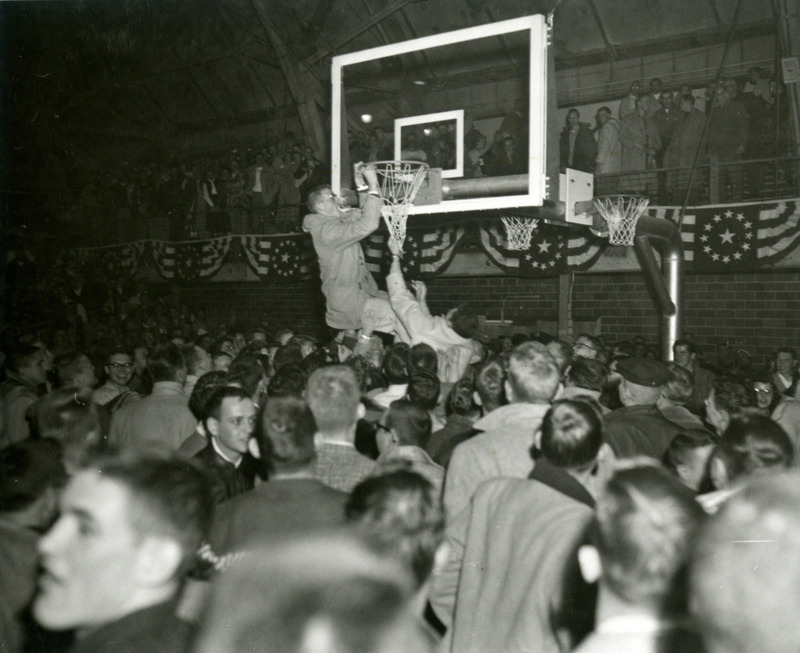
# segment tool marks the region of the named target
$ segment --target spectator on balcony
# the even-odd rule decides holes
[[[619,139],[622,144],[622,172],[639,171],[653,168],[655,164],[654,156],[660,147],[660,139],[655,123],[650,115],[651,98],[648,94],[637,99],[637,111],[626,116],[622,121],[619,135]],[[643,191],[646,186],[646,178],[641,177],[628,179],[626,185],[631,190]]]
[[[742,159],[748,142],[749,122],[746,110],[739,96],[739,87],[735,79],[724,80],[720,94],[720,104],[715,108],[710,120],[708,132],[708,151],[712,167],[712,189],[716,176],[719,192],[718,197],[713,199],[737,201],[741,199],[743,177],[741,164],[733,163]],[[730,184],[730,193],[726,192],[726,184]]]
[[[632,82],[627,96],[621,100],[619,107],[619,119],[622,120],[628,115],[636,113],[636,104],[637,100],[640,95],[640,90],[641,86],[639,81],[637,80]]]
[[[595,169],[595,174],[614,174],[619,172],[621,164],[621,146],[619,139],[620,122],[612,115],[610,110],[606,105],[598,110],[596,118],[598,126],[596,133],[597,141],[597,155]]]
[[[597,147],[591,130],[587,124],[580,122],[580,114],[578,110],[573,108],[568,111],[565,128],[561,131],[560,142],[561,169],[570,168],[587,172],[591,172],[597,157]]]
[[[690,94],[682,94],[680,100],[680,122],[678,123],[665,155],[664,162],[665,167],[677,167],[686,169],[670,175],[669,187],[673,189],[673,201],[683,201],[690,174],[689,168],[693,165],[702,136],[705,123],[705,115],[695,108],[695,97]],[[701,155],[700,161],[705,158]]]

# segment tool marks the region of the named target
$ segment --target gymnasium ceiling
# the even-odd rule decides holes
[[[4,110],[9,144],[19,153],[33,140],[43,147],[74,148],[144,140],[152,142],[178,134],[270,120],[295,110],[286,74],[298,74],[301,85],[318,85],[321,108],[328,102],[331,56],[394,42],[555,9],[553,38],[558,69],[636,58],[655,52],[723,43],[736,7],[736,0],[452,0],[110,0],[0,2],[0,42],[4,43],[2,82],[6,89]],[[770,34],[774,29],[772,0],[743,0],[736,35],[742,37]]]

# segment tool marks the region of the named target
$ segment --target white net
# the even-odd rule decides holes
[[[507,240],[507,246],[509,250],[518,251],[528,250],[530,248],[532,233],[538,224],[538,220],[532,218],[515,216],[502,216],[501,219],[505,228]]]
[[[396,241],[398,248],[402,249],[406,234],[406,225],[410,206],[425,180],[428,167],[424,162],[404,161],[383,161],[374,163],[380,182],[380,191],[384,204],[382,208],[382,215],[392,238]]]
[[[637,222],[646,209],[649,203],[649,199],[636,196],[619,195],[598,198],[594,200],[595,207],[606,222],[608,226],[609,243],[613,245],[633,245],[634,236]]]

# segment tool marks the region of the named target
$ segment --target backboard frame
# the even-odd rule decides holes
[[[462,211],[541,206],[547,196],[546,155],[547,133],[547,73],[548,24],[545,16],[537,14],[410,40],[337,56],[332,59],[331,80],[332,87],[331,182],[333,192],[339,194],[342,189],[342,174],[348,172],[342,164],[342,129],[344,124],[342,110],[344,70],[346,66],[461,42],[518,32],[527,31],[530,38],[528,87],[529,91],[528,168],[528,193],[464,199],[444,200],[439,204],[413,205],[409,206],[409,214],[426,214]]]
[[[394,124],[394,157],[396,161],[402,160],[402,128],[415,125],[454,120],[456,121],[456,168],[443,169],[441,174],[442,178],[461,177],[464,173],[464,109],[449,111],[425,114],[395,119]]]

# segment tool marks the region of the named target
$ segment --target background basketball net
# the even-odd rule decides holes
[[[594,205],[608,226],[609,244],[614,245],[633,245],[634,236],[637,222],[646,209],[649,203],[649,199],[636,196],[617,195],[597,198],[594,201]]]
[[[505,227],[507,243],[507,249],[514,251],[525,251],[529,249],[531,244],[532,232],[538,224],[538,220],[532,218],[515,216],[502,216],[501,219]]]
[[[406,226],[409,208],[425,180],[428,165],[422,162],[406,161],[383,161],[374,163],[380,182],[380,193],[383,201],[382,214],[390,235],[394,239],[401,251],[406,237]]]

